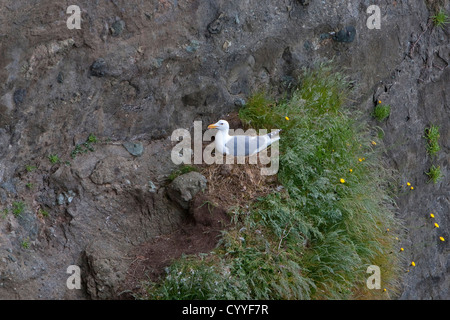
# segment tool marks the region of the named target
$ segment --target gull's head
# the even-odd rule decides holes
[[[229,125],[227,121],[223,120],[219,120],[217,123],[209,125],[208,128],[209,129],[211,129],[216,128],[221,131],[226,131],[227,133],[229,129]]]

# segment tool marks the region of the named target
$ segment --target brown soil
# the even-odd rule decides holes
[[[188,255],[202,253],[208,253],[216,247],[221,231],[229,226],[230,222],[230,218],[224,208],[215,206],[210,202],[205,194],[201,194],[193,198],[189,212],[186,216],[185,223],[182,227],[172,233],[156,237],[151,241],[143,244],[136,249],[130,255],[135,258],[130,267],[124,284],[121,298],[131,298],[130,291],[134,293],[138,293],[140,289],[140,282],[145,280],[158,281],[164,273],[164,268],[170,265],[172,261],[180,258],[183,254]]]

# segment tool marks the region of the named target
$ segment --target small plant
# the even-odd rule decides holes
[[[8,209],[6,208],[4,208],[4,209],[0,211],[0,217],[3,219],[5,219],[8,213]]]
[[[25,184],[26,188],[27,188],[31,190],[31,188],[32,190],[34,186],[33,183],[29,182],[27,184],[26,182],[26,186]]]
[[[425,138],[426,138],[428,142],[427,147],[427,151],[431,156],[435,156],[440,150],[439,142],[438,141],[440,137],[439,127],[434,125],[433,125],[429,128],[425,129]]]
[[[25,208],[25,204],[21,201],[14,201],[12,205],[12,211],[13,215],[17,217],[21,215],[24,212]]]
[[[30,247],[29,238],[25,238],[27,239],[23,239],[21,243],[21,247],[24,249],[28,249]]]
[[[171,181],[172,181],[177,177],[183,174],[193,171],[198,171],[198,169],[196,167],[188,165],[185,165],[175,170],[169,175],[168,179]]]
[[[432,20],[435,27],[442,28],[444,28],[445,24],[449,23],[450,22],[449,17],[445,12],[444,10],[440,9],[440,11],[435,15],[431,17]]]
[[[27,172],[29,173],[35,170],[36,168],[36,166],[29,165],[25,165],[27,166],[25,167]]]
[[[51,163],[52,164],[56,164],[60,162],[61,161],[58,155],[57,155],[51,154],[53,155],[49,155],[48,158]]]
[[[391,109],[390,105],[388,105],[378,104],[375,108],[373,114],[374,118],[381,122],[382,121],[389,117]]]
[[[39,211],[39,212],[44,218],[49,216],[49,212],[41,208]]]
[[[431,182],[436,183],[443,178],[441,171],[440,166],[436,167],[435,165],[432,165],[428,172],[426,172],[426,176],[427,174],[430,178],[428,182]]]
[[[90,151],[93,152],[94,150],[93,146],[91,145],[97,143],[98,141],[97,137],[91,133],[85,142],[81,144],[77,144],[71,154],[72,159],[75,159],[78,154],[81,154],[86,153]]]
[[[98,140],[96,136],[91,133],[88,138],[87,141],[89,143],[94,143],[98,142]]]

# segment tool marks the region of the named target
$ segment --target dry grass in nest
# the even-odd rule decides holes
[[[219,206],[227,210],[233,207],[239,207],[244,208],[257,198],[271,193],[277,185],[277,175],[267,176],[261,174],[261,165],[247,164],[215,164],[202,166],[202,174],[208,179],[208,186],[205,193],[215,205]]]

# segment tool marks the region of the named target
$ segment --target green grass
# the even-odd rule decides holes
[[[443,27],[450,22],[449,16],[447,15],[443,9],[440,9],[440,11],[438,13],[431,17],[432,20],[435,27],[441,28],[445,28]]]
[[[39,212],[44,218],[49,216],[49,212],[48,211],[41,208],[39,211]]]
[[[224,232],[219,246],[211,253],[200,258],[193,256],[182,258],[168,268],[166,277],[157,283],[146,282],[147,293],[138,297],[146,299],[345,299],[367,297],[385,297],[382,292],[365,289],[368,265],[379,265],[382,272],[383,286],[395,293],[400,258],[395,251],[395,232],[401,226],[394,216],[395,205],[391,191],[395,175],[382,161],[382,143],[376,137],[376,133],[354,113],[343,108],[348,89],[348,81],[342,74],[334,71],[328,63],[313,70],[305,70],[301,85],[289,100],[275,101],[262,94],[253,95],[239,115],[242,121],[253,128],[283,128],[280,143],[280,166],[278,178],[285,190],[256,200],[246,211],[236,209],[233,213],[234,227]]]
[[[25,208],[25,203],[24,203],[21,201],[14,201],[12,204],[12,212],[14,216],[18,217],[24,212]]]
[[[24,239],[23,239],[21,243],[21,247],[24,249],[29,249],[30,247],[30,243],[28,238]]]
[[[52,154],[48,156],[48,158],[51,164],[55,164],[60,163],[61,160],[60,160],[59,156],[55,154]]]
[[[443,177],[443,176],[441,172],[440,166],[436,167],[435,165],[432,165],[427,173],[425,174],[429,176],[429,181],[427,182],[433,182],[434,184],[441,180]]]
[[[198,171],[199,170],[195,167],[190,165],[183,165],[176,169],[169,175],[168,179],[171,181],[172,181],[177,177],[183,174],[194,171]]]
[[[390,116],[391,108],[391,106],[389,105],[378,104],[375,108],[373,113],[373,117],[380,122],[384,120]]]
[[[436,156],[436,155],[440,150],[439,140],[440,136],[439,127],[434,125],[429,126],[431,127],[425,129],[425,138],[427,141],[427,148],[426,146],[427,151],[430,156]]]
[[[98,138],[94,135],[91,133],[88,137],[86,141],[84,143],[78,144],[75,147],[71,152],[71,159],[75,159],[77,155],[82,154],[89,152],[93,152],[94,150],[93,144],[97,143],[98,142]]]
[[[29,173],[35,170],[36,168],[36,166],[30,165],[26,165],[26,167],[25,167],[27,172]]]

